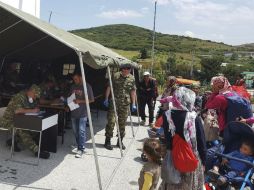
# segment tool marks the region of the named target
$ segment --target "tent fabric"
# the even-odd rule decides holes
[[[35,59],[51,60],[58,57],[76,52],[82,52],[84,63],[95,69],[99,69],[107,67],[108,65],[115,66],[123,64],[127,62],[131,64],[135,68],[139,68],[138,64],[131,61],[103,46],[99,44],[80,37],[65,31],[35,17],[10,6],[0,2],[0,58],[11,57],[15,57]]]

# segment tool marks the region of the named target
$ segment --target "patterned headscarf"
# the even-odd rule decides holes
[[[185,87],[181,87],[177,89],[176,89],[173,94],[172,96],[169,96],[165,98],[160,101],[162,103],[171,102],[173,107],[170,109],[176,109],[190,112],[193,111],[195,101],[196,97],[196,93],[191,90]]]
[[[231,86],[227,78],[223,76],[215,76],[217,77],[213,77],[211,80],[211,85],[214,86],[215,86],[220,89],[219,92],[219,94],[221,94],[225,93],[229,91],[231,91]]]
[[[185,139],[193,149],[194,150],[196,150],[196,131],[195,126],[196,112],[194,111],[193,110],[196,97],[195,92],[185,87],[178,87],[180,88],[176,89],[172,96],[168,96],[168,97],[161,100],[161,103],[164,103],[169,102],[171,105],[168,111],[165,112],[169,126],[169,131],[173,136],[175,132],[175,126],[171,116],[171,110],[178,110],[187,111],[184,123],[184,131],[183,131]]]

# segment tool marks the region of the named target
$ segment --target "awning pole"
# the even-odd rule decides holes
[[[97,177],[99,185],[99,189],[102,190],[102,184],[101,179],[99,166],[97,153],[96,148],[94,134],[92,121],[91,116],[89,101],[88,97],[87,88],[86,82],[84,69],[83,62],[82,53],[80,51],[76,53],[78,53],[80,65],[82,77],[83,82],[83,86],[85,95],[86,106],[88,117],[90,130],[91,138],[92,138],[93,150],[95,162],[96,167]]]
[[[132,118],[131,114],[130,105],[129,107],[129,111],[128,109],[130,120],[131,125],[132,133],[133,138],[135,138],[134,130]]]
[[[137,108],[137,112],[138,122],[138,126],[140,126],[140,122],[139,109],[139,104],[137,96],[137,93],[135,93],[135,97]],[[135,79],[135,73],[134,69],[133,69],[132,73]]]
[[[48,34],[47,36],[45,36],[33,42],[32,42],[29,44],[25,46],[14,51],[7,54],[6,56],[8,56],[20,51],[25,49],[31,46],[32,46],[37,43],[47,38],[48,36],[49,38]]]
[[[120,139],[121,135],[120,137],[120,132],[118,118],[116,107],[115,99],[113,89],[112,80],[111,75],[110,68],[111,67],[107,66],[107,70],[110,84],[111,93],[113,105],[115,116],[115,120],[117,128],[118,137],[120,148],[121,157],[123,157],[122,145],[122,141]]]
[[[0,71],[1,74],[3,68],[6,57],[5,55],[4,58],[2,60]]]

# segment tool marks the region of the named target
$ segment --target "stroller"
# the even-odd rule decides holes
[[[212,167],[215,163],[217,161],[222,158],[225,158],[229,160],[233,160],[247,164],[250,168],[246,174],[245,172],[245,176],[237,177],[228,180],[227,184],[225,186],[221,187],[216,187],[216,185],[211,185],[214,187],[209,189],[235,190],[237,189],[244,190],[254,190],[254,186],[252,176],[254,173],[254,162],[248,162],[248,161],[226,155],[225,154],[229,153],[235,150],[239,150],[242,141],[247,139],[253,141],[254,141],[254,128],[248,125],[238,121],[231,121],[225,129],[224,131],[222,143],[218,144],[211,148],[207,150],[207,163],[206,167],[207,171],[212,168]],[[206,183],[207,185],[213,183],[210,177],[207,174],[206,179]],[[220,175],[224,173],[221,173],[222,169],[221,171],[220,169]]]

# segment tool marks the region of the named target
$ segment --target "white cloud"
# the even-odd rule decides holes
[[[177,19],[183,22],[191,22],[194,24],[204,26],[208,26],[212,27],[220,25],[222,27],[225,25],[230,25],[246,24],[250,22],[254,23],[254,12],[252,11],[252,7],[241,5],[234,3],[217,3],[207,0],[172,0],[172,4],[175,8],[175,15]]]
[[[195,36],[193,32],[189,31],[185,31],[184,34],[184,36],[191,37],[193,38]]]
[[[144,16],[140,13],[136,11],[132,10],[124,10],[118,9],[120,10],[112,11],[106,11],[102,12],[99,14],[97,16],[105,18],[115,19],[122,18],[135,18]]]
[[[150,0],[150,1],[154,3],[156,1],[157,1],[157,4],[160,5],[168,5],[169,4],[171,0]]]

